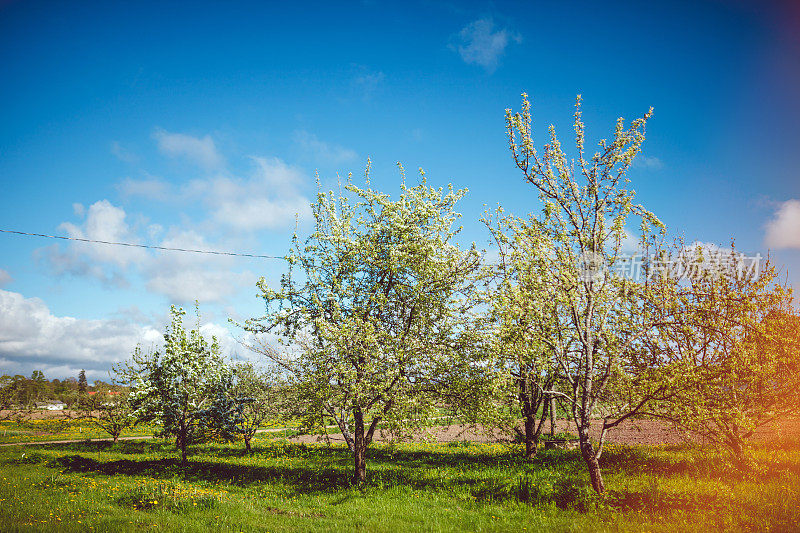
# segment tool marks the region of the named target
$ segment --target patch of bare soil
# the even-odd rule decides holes
[[[14,419],[19,418],[26,420],[32,419],[36,420],[43,419],[56,419],[75,418],[80,414],[76,411],[64,410],[51,410],[37,409],[35,410],[0,410],[0,420],[8,418]]]
[[[606,441],[629,445],[660,445],[679,444],[687,441],[704,442],[701,437],[694,435],[686,435],[676,430],[668,423],[658,420],[633,420],[629,419],[607,432]],[[453,425],[434,427],[412,433],[412,441],[450,442],[455,441],[488,442],[509,441],[508,436],[496,431],[488,432],[480,427],[457,424]],[[760,428],[755,435],[755,440],[768,441],[800,438],[800,419],[788,419]],[[333,443],[344,443],[344,437],[340,433],[327,436],[307,435],[300,435],[289,440],[300,443],[311,443],[324,442],[328,439]],[[557,420],[557,433],[566,431],[577,434],[575,426],[571,421]],[[382,432],[374,437],[376,441],[384,442],[392,440],[392,436]],[[602,421],[593,421],[592,429],[593,435],[599,435]]]

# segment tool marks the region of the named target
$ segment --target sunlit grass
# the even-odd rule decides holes
[[[20,442],[44,442],[56,440],[72,440],[110,438],[109,434],[86,420],[68,420],[49,418],[20,421],[0,421],[0,444],[8,444]],[[129,428],[123,431],[121,437],[142,436],[152,436],[157,428],[146,425],[140,425],[133,428]]]
[[[240,445],[213,444],[195,447],[188,466],[182,469],[173,446],[157,441],[56,445],[0,449],[0,531],[124,531],[156,529],[163,531],[353,531],[511,531],[717,531],[793,531],[800,522],[800,452],[796,446],[761,448],[756,453],[757,469],[747,474],[735,471],[710,449],[699,447],[627,447],[611,445],[602,460],[608,488],[607,499],[598,499],[586,486],[586,477],[577,451],[551,450],[541,452],[531,464],[519,460],[519,450],[502,445],[407,443],[377,446],[368,452],[368,482],[363,488],[351,485],[351,459],[344,446],[300,445],[278,440],[258,441],[252,455],[246,455]]]

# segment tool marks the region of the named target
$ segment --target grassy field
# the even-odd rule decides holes
[[[89,421],[64,418],[59,418],[57,414],[45,417],[21,420],[8,420],[0,421],[0,444],[8,444],[24,442],[43,442],[67,440],[106,439],[111,439],[109,434]],[[161,427],[141,424],[131,428],[127,428],[122,432],[121,437],[153,436]],[[298,425],[299,421],[294,420],[286,421],[275,420],[264,423],[260,429],[283,428],[288,425]],[[297,432],[290,429],[280,434],[291,436]]]
[[[189,465],[181,469],[173,447],[161,441],[59,444],[0,448],[0,531],[15,531],[375,531],[797,531],[800,520],[800,451],[797,446],[763,447],[757,451],[758,467],[748,474],[738,473],[703,447],[610,447],[602,461],[609,491],[607,500],[598,500],[586,487],[584,470],[576,451],[547,450],[529,465],[520,461],[514,450],[498,445],[481,445],[469,443],[380,445],[368,451],[368,483],[362,487],[350,486],[350,457],[345,447],[293,444],[277,439],[259,439],[250,457],[237,445],[196,446]]]
[[[23,442],[44,442],[56,440],[67,440],[111,438],[109,434],[88,421],[68,420],[62,420],[55,418],[44,418],[21,421],[0,421],[0,444]],[[122,432],[122,437],[141,436],[152,436],[157,428],[145,425],[140,425],[133,428],[129,428]]]
[[[27,442],[43,442],[67,440],[105,439],[111,439],[109,434],[88,420],[72,419],[63,416],[62,412],[45,412],[35,412],[33,417],[27,417],[27,413],[23,413],[23,419],[0,420],[0,444],[9,444]],[[285,429],[276,433],[286,437],[290,437],[298,433],[293,428],[300,425],[301,421],[297,419],[281,420],[267,420],[260,425],[260,430]],[[122,431],[121,437],[153,436],[161,428],[142,424]],[[454,418],[447,416],[441,416],[428,420],[423,425],[432,426],[446,425],[454,422]],[[336,432],[336,427],[332,420],[328,428]],[[259,434],[258,438],[271,438],[271,435]]]

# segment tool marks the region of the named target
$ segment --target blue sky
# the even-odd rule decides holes
[[[800,11],[790,2],[720,1],[670,2],[426,2],[280,3],[210,2],[0,2],[0,229],[140,243],[275,255],[284,255],[298,212],[301,233],[308,230],[308,203],[315,195],[315,170],[327,188],[350,171],[360,180],[368,156],[373,160],[372,185],[395,195],[398,190],[397,160],[411,173],[423,166],[431,184],[470,188],[462,204],[464,240],[487,246],[487,235],[478,221],[486,203],[522,215],[539,210],[537,196],[514,168],[505,142],[504,109],[519,108],[521,91],[531,95],[538,145],[552,122],[568,145],[575,94],[582,94],[589,140],[610,136],[616,117],[635,118],[654,106],[644,150],[630,176],[641,202],[686,240],[727,245],[733,237],[739,250],[771,255],[794,287],[800,286],[800,182],[798,178],[800,59]],[[247,358],[225,321],[258,315],[262,309],[254,283],[260,274],[274,280],[284,268],[280,261],[164,253],[0,234],[0,373],[24,373],[41,368],[48,378],[74,376],[84,367],[90,379],[106,379],[112,362],[127,358],[136,342],[157,343],[171,303],[186,305],[199,298],[206,331],[223,337],[226,351]]]

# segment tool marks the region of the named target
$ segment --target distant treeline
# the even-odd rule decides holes
[[[0,408],[4,409],[27,408],[35,407],[37,403],[57,401],[63,402],[68,409],[83,396],[92,395],[98,392],[121,391],[127,391],[127,387],[107,383],[101,380],[96,380],[90,385],[87,381],[83,369],[77,377],[69,377],[63,380],[55,379],[47,380],[41,370],[35,370],[29,378],[22,375],[4,375],[0,377]]]

